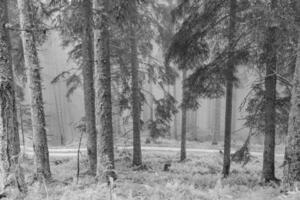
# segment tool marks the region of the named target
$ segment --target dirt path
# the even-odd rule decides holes
[[[75,157],[77,154],[77,149],[73,148],[50,148],[49,151],[50,157]],[[160,152],[164,153],[169,152],[174,152],[172,153],[180,152],[180,148],[172,147],[142,147],[142,151],[147,152]],[[220,150],[193,148],[187,150],[188,153],[218,153],[221,151]],[[134,148],[131,146],[126,146],[128,147],[122,146],[118,146],[117,149],[120,150],[131,150]],[[26,154],[30,156],[34,155],[33,154],[33,149],[31,148],[26,148]],[[262,152],[251,152],[252,155],[257,156],[262,156]],[[282,157],[285,155],[281,153],[276,153],[276,157]],[[85,153],[87,149],[83,148],[82,147],[81,152]],[[231,152],[235,152],[234,148]]]

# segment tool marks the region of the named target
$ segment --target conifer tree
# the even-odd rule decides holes
[[[26,192],[26,188],[24,176],[23,172],[20,166],[19,159],[21,150],[20,149],[20,143],[17,118],[16,99],[14,78],[11,51],[11,46],[8,28],[9,21],[8,16],[8,0],[4,0],[0,2],[0,20],[3,24],[0,28],[0,98],[0,134],[1,138],[0,145],[0,155],[1,159],[0,166],[0,175],[1,191],[5,191],[7,187],[11,184],[22,192]]]
[[[42,92],[42,81],[40,72],[41,70],[36,45],[36,37],[35,33],[36,29],[34,22],[34,8],[32,0],[18,0],[18,6],[19,10],[20,20],[21,35],[23,44],[24,52],[25,66],[28,70],[28,75],[30,92],[31,102],[31,113],[33,132],[33,147],[35,155],[35,159],[36,174],[40,182],[44,179],[50,179],[51,175],[49,160],[49,156],[47,140],[46,125],[44,107],[43,97]]]
[[[101,13],[96,17],[95,37],[94,35],[95,42],[96,74],[95,73],[96,79],[95,87],[96,89],[96,115],[98,130],[97,149],[98,147],[97,175],[101,177],[101,175],[105,169],[114,169],[114,150],[112,116],[112,108],[111,85],[111,52],[110,48],[111,34],[111,23],[109,19],[110,2],[109,0],[97,1],[99,0],[94,0],[94,9],[97,10],[101,9]]]

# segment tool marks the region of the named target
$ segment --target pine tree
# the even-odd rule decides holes
[[[96,77],[96,82],[95,86],[96,90],[96,122],[98,127],[97,149],[98,156],[97,167],[97,173],[100,177],[105,169],[114,169],[114,153],[113,136],[112,113],[111,83],[111,65],[110,60],[111,56],[110,47],[110,29],[109,10],[110,0],[104,0],[100,3],[98,0],[94,0],[94,9],[97,10],[101,9],[101,13],[96,19],[96,27],[94,39],[95,39]]]
[[[96,133],[95,112],[95,102],[94,79],[94,59],[93,26],[93,13],[92,4],[91,0],[86,0],[81,3],[82,8],[82,12],[84,17],[82,39],[82,64],[83,86],[84,96],[85,114],[85,118],[87,138],[87,149],[89,160],[89,169],[92,174],[96,174],[97,156],[97,137]]]
[[[300,110],[299,106],[300,98],[299,100],[300,88],[300,50],[299,46],[300,37],[300,33],[298,32],[298,38],[297,58],[294,75],[293,87],[291,97],[291,107],[289,115],[288,135],[286,141],[285,158],[284,163],[285,161],[284,171],[283,186],[284,190],[288,191],[291,190],[295,190],[297,186],[296,183],[300,181],[300,165],[299,167],[300,159],[300,138],[299,134],[300,126]],[[299,32],[300,22],[300,2],[296,0],[292,0],[292,6],[295,12],[295,23],[298,28]]]
[[[11,51],[11,47],[9,33],[7,26],[9,22],[8,17],[8,0],[3,0],[0,4],[0,20],[3,24],[0,28],[0,98],[0,128],[1,144],[0,155],[1,159],[0,166],[0,179],[1,187],[0,187],[2,191],[11,184],[22,192],[26,192],[26,187],[25,182],[24,175],[20,166],[19,160],[20,154],[20,142],[18,128],[17,113],[14,78]]]
[[[131,51],[130,56],[131,66],[131,70],[132,98],[132,108],[133,130],[133,164],[134,166],[138,166],[142,164],[142,154],[141,150],[140,131],[140,123],[141,104],[140,91],[139,80],[138,75],[139,77],[139,67],[137,47],[137,38],[136,34],[138,21],[137,18],[137,4],[136,0],[129,0],[130,7],[129,5],[129,7],[131,14],[130,18],[131,18],[129,26],[130,32],[130,47]]]
[[[18,6],[20,14],[20,22],[21,34],[23,45],[24,51],[25,67],[29,70],[28,75],[30,92],[31,100],[31,114],[33,130],[33,147],[35,155],[35,160],[36,174],[39,181],[50,178],[51,174],[49,162],[49,156],[47,140],[46,127],[43,98],[42,93],[42,83],[40,71],[41,71],[40,65],[38,57],[36,45],[35,24],[33,23],[34,19],[34,15],[33,4],[32,0],[18,0]]]
[[[215,105],[214,112],[214,120],[213,135],[213,139],[212,143],[213,145],[217,145],[220,138],[221,126],[221,100],[222,99],[219,98],[215,99],[215,102],[214,107]]]
[[[186,128],[187,122],[187,108],[184,102],[184,94],[187,92],[185,87],[184,86],[184,82],[186,79],[187,75],[187,71],[184,69],[182,73],[183,83],[182,81],[183,88],[182,86],[183,95],[181,109],[182,109],[181,126],[181,148],[180,157],[180,161],[184,161],[186,158],[186,138],[187,126]]]
[[[265,102],[266,100],[265,109],[265,138],[264,142],[263,165],[263,180],[267,182],[271,181],[276,180],[275,175],[275,140],[276,120],[275,122],[276,114],[275,106],[276,104],[276,84],[277,80],[276,76],[277,64],[277,38],[276,31],[277,27],[273,24],[271,24],[267,31],[265,47],[266,55],[267,56],[266,61],[266,67],[265,90]],[[271,0],[271,8],[272,12],[276,12],[277,8],[277,0]]]
[[[234,77],[235,65],[234,55],[235,53],[235,41],[236,25],[237,1],[235,0],[230,0],[229,22],[228,33],[228,55],[227,68],[225,72],[226,74],[226,101],[225,122],[224,145],[224,152],[223,169],[223,173],[224,177],[228,177],[230,170],[230,162],[231,138],[232,110],[232,97]]]

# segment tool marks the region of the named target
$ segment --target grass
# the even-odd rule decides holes
[[[81,175],[77,185],[75,176],[76,172],[76,159],[63,159],[58,162],[52,159],[51,164],[54,181],[46,185],[42,184],[41,185],[35,184],[29,187],[29,191],[24,200],[84,200],[151,200],[191,200],[195,199],[206,200],[286,200],[299,200],[300,193],[290,194],[287,196],[280,193],[280,188],[273,185],[261,185],[260,182],[262,163],[260,158],[255,158],[243,168],[240,164],[233,163],[231,169],[231,175],[226,179],[222,179],[221,175],[222,165],[222,155],[218,153],[212,154],[188,154],[188,159],[184,162],[177,162],[179,156],[175,153],[144,153],[144,162],[147,166],[147,170],[139,171],[134,171],[131,167],[131,157],[130,152],[116,152],[116,170],[118,178],[114,183],[114,188],[110,189],[106,183],[97,183],[95,179],[87,175]],[[33,166],[33,161],[28,158],[24,164],[27,182],[31,177]],[[276,160],[276,174],[278,178],[282,177],[282,169],[278,167],[282,162],[282,160]],[[87,169],[87,162],[85,156],[81,160],[81,173]],[[164,163],[171,162],[170,172],[163,171]]]

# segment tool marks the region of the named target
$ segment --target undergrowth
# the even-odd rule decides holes
[[[196,199],[205,200],[289,200],[299,200],[300,193],[291,193],[287,195],[280,194],[280,188],[273,185],[261,185],[260,182],[262,163],[260,158],[255,158],[244,167],[238,164],[232,164],[230,177],[226,179],[222,179],[221,173],[222,167],[222,155],[218,153],[214,154],[203,154],[203,153],[188,155],[189,159],[184,162],[177,162],[178,155],[170,153],[144,153],[144,162],[147,167],[143,170],[134,170],[131,166],[131,157],[130,152],[119,152],[116,161],[116,168],[118,179],[109,187],[107,183],[99,183],[92,177],[85,174],[88,164],[85,157],[81,159],[80,165],[82,174],[77,184],[76,181],[76,159],[66,159],[59,162],[56,160],[51,161],[52,167],[53,181],[47,184],[33,184],[29,189],[26,200],[71,200],[152,200],[192,200]],[[27,160],[24,166],[27,174],[32,173],[32,160]],[[280,165],[281,161],[277,161],[277,178],[282,176]],[[164,163],[172,163],[168,171],[163,171]],[[26,179],[30,179],[29,175]]]

